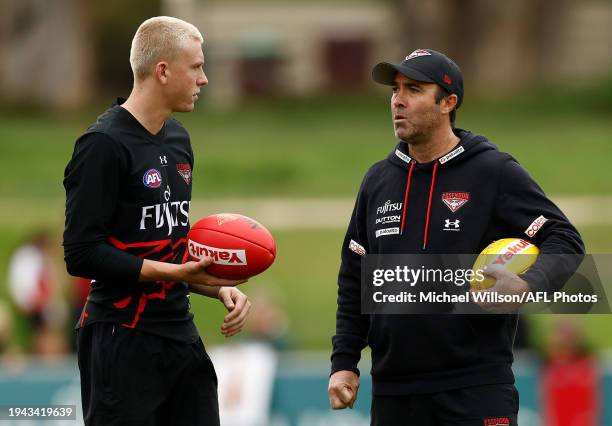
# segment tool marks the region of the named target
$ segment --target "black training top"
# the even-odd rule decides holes
[[[361,256],[367,254],[478,254],[492,241],[510,237],[521,237],[536,244],[542,254],[577,254],[575,261],[565,262],[558,257],[540,256],[532,267],[521,276],[533,290],[550,291],[559,289],[579,265],[584,247],[579,233],[514,158],[500,151],[485,138],[460,129],[454,129],[461,142],[451,152],[430,163],[419,164],[409,157],[406,143],[399,143],[386,159],[372,166],[363,180],[342,249],[342,261],[339,276],[336,334],[333,338],[332,371],[349,370],[356,372],[361,350],[368,344],[372,352],[373,393],[379,395],[427,393],[476,385],[514,382],[511,366],[513,360],[512,345],[516,328],[517,315],[361,315]]]
[[[191,176],[193,165],[193,154],[188,133],[179,122],[172,118],[167,120],[158,134],[152,135],[125,109],[119,105],[122,99],[100,116],[76,142],[72,157],[65,170],[64,185],[66,192],[66,217],[63,246],[68,272],[73,275],[92,279],[90,293],[76,328],[95,322],[109,322],[189,343],[197,340],[198,336],[190,310],[188,286],[182,282],[137,282],[144,259],[182,264],[186,251],[186,236],[189,229],[189,211],[191,196]]]

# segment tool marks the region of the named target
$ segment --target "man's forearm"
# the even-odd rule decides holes
[[[161,262],[146,259],[143,261],[138,280],[139,282],[160,281],[169,281],[190,283],[194,283],[199,286],[207,287],[234,286],[241,284],[247,281],[246,279],[242,280],[235,280],[219,278],[206,273],[206,268],[212,264],[213,260],[207,256],[196,262],[192,261],[181,264],[177,264]],[[198,293],[213,297],[217,297],[218,292],[211,289],[197,287],[194,291]]]
[[[182,281],[181,272],[181,265],[171,263],[161,262],[145,259],[142,265],[139,277],[139,282],[162,281]]]
[[[218,298],[219,290],[223,287],[215,286],[209,286],[205,285],[188,283],[190,292],[195,293],[209,297],[214,298]]]
[[[156,281],[183,281],[180,269],[180,265],[169,263],[154,261],[145,259],[143,263],[139,278],[139,282]],[[190,291],[191,292],[206,296],[213,298],[218,298],[218,294],[221,287],[217,286],[211,286],[199,284],[188,283]]]

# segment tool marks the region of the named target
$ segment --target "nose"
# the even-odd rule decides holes
[[[391,99],[391,103],[392,107],[396,109],[401,108],[405,108],[406,106],[406,102],[403,96],[398,92],[394,93]]]
[[[201,74],[198,78],[197,83],[197,85],[200,87],[208,84],[208,79],[203,70]]]

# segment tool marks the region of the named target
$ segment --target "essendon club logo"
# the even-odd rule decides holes
[[[155,169],[148,169],[143,176],[143,181],[144,185],[150,188],[157,188],[161,185],[162,181],[162,179],[161,175],[159,171]]]
[[[442,200],[445,205],[454,213],[458,210],[465,204],[469,201],[470,197],[470,192],[443,192],[442,195]]]
[[[433,55],[428,51],[423,49],[418,49],[414,51],[410,54],[411,55],[406,56],[405,60],[409,60],[417,57],[424,56],[429,56]]]
[[[235,266],[242,266],[247,265],[247,258],[245,250],[240,250],[219,248],[208,246],[189,240],[188,245],[189,254],[194,258],[199,259],[205,256],[213,258],[213,263],[217,264]]]
[[[188,164],[177,164],[176,167],[179,174],[184,180],[188,185],[190,185],[192,180],[192,173],[191,166]]]

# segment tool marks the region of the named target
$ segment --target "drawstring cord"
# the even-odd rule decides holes
[[[425,228],[423,240],[423,244],[422,249],[425,250],[427,245],[429,223],[430,219],[431,205],[433,194],[434,187],[435,183],[435,179],[438,162],[436,161],[434,165],[430,187],[430,192],[429,196],[427,212]]]
[[[437,161],[434,165],[430,187],[425,228],[423,238],[423,242],[422,249],[425,250],[427,246],[428,237],[428,233],[433,195],[435,183],[435,179],[437,170],[438,163]],[[401,224],[400,233],[403,234],[405,223],[406,214],[411,182],[411,178],[414,167],[416,162],[413,160],[409,169],[408,173],[406,186],[403,207]]]
[[[404,229],[406,212],[410,188],[411,178],[412,173],[416,162],[413,160],[410,167],[408,174],[403,207],[401,226],[400,231],[401,235],[402,234]]]

